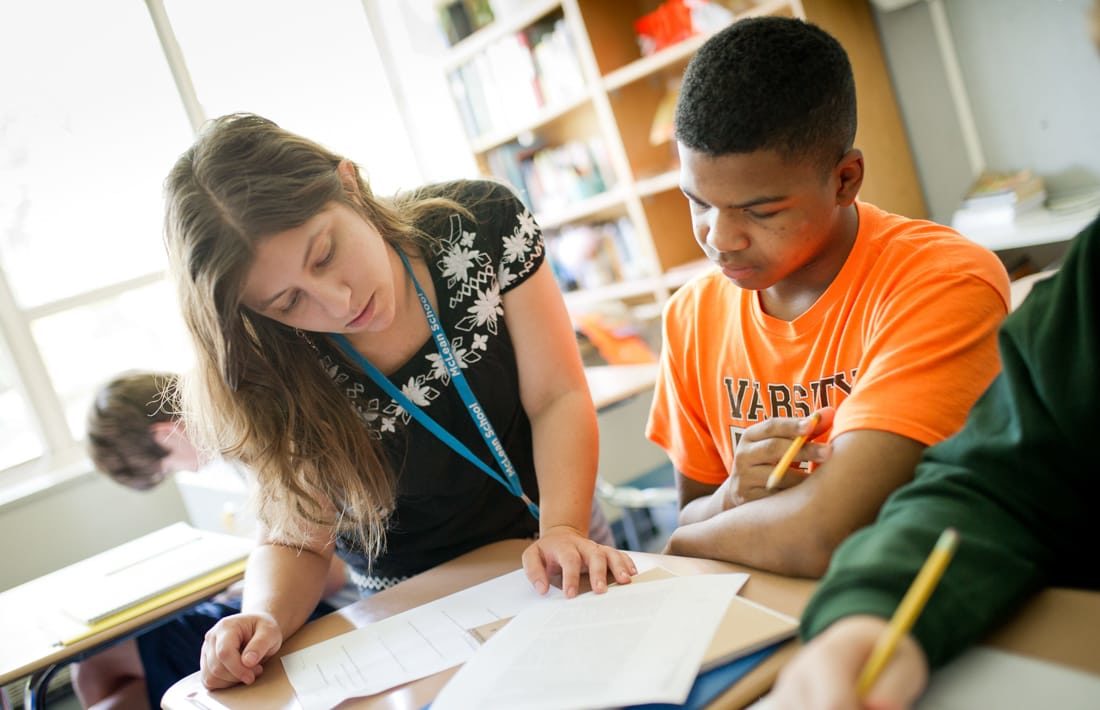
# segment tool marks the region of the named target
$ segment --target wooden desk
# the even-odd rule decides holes
[[[242,572],[205,585],[158,607],[66,646],[59,645],[60,638],[71,636],[83,628],[61,612],[57,605],[58,595],[72,592],[76,586],[69,567],[10,589],[0,595],[0,687],[22,678],[27,678],[24,706],[29,710],[45,707],[45,692],[51,676],[64,665],[77,661],[122,640],[139,634],[147,628],[224,590],[244,576]]]
[[[530,541],[512,540],[492,544],[449,562],[307,625],[286,642],[278,655],[294,651],[433,600],[518,568],[521,554]],[[250,687],[239,686],[212,692],[202,688],[198,674],[185,678],[170,689],[162,701],[162,707],[180,710],[267,709],[299,707],[280,662],[267,661],[264,665],[264,674]],[[693,574],[746,571],[752,574],[741,593],[746,597],[792,615],[798,615],[805,603],[813,586],[811,581],[789,579],[719,562],[631,552],[639,558],[650,559],[678,574]],[[405,685],[384,694],[351,700],[340,708],[419,708],[429,703],[454,673],[454,669]],[[761,689],[748,695],[746,702],[758,696],[771,683],[769,679],[754,685]]]
[[[529,541],[513,540],[488,545],[309,624],[289,639],[277,655],[292,652],[519,568],[519,556]],[[1095,631],[1100,622],[1100,593],[1050,588],[1039,595],[988,641],[992,646],[1100,674],[1100,662]],[[161,707],[171,710],[260,710],[297,708],[298,704],[280,662],[267,661],[263,675],[251,687],[238,686],[217,691],[204,690],[197,673],[176,683],[163,698]],[[787,578],[721,562],[643,553],[630,553],[680,574],[749,572],[751,576],[741,592],[742,596],[793,616],[799,616],[814,587],[814,581]],[[347,701],[340,708],[409,710],[429,703],[454,673],[452,669],[378,695]],[[791,642],[716,700],[712,708],[742,708],[767,691],[781,667],[797,649],[797,642]]]

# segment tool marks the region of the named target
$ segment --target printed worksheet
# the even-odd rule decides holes
[[[432,704],[433,710],[463,710],[467,708],[513,710],[565,710],[600,707],[614,707],[651,702],[684,703],[698,673],[705,652],[728,606],[748,577],[744,573],[679,577],[613,588],[603,595],[592,595],[529,607],[491,637],[451,680]]]
[[[521,569],[454,594],[285,656],[281,660],[303,710],[330,708],[348,698],[370,695],[445,670],[468,660],[480,645],[468,630],[515,616],[526,609],[565,598],[561,590],[553,587],[544,598],[536,593]],[[651,566],[636,562],[640,572]]]

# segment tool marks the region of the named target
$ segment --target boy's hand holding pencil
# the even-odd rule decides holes
[[[765,497],[776,491],[794,486],[804,480],[806,474],[796,468],[802,462],[823,463],[831,453],[830,445],[811,441],[831,428],[836,408],[826,407],[807,417],[775,417],[758,423],[746,429],[738,442],[734,457],[734,468],[725,484],[725,509],[731,508],[747,502]],[[775,476],[776,471],[782,471],[781,475]]]
[[[784,477],[791,465],[803,450],[808,439],[814,435],[821,421],[821,412],[814,412],[806,422],[800,422],[800,433],[793,439],[781,458],[770,473],[765,485],[766,489],[772,490],[778,487],[782,482]]]

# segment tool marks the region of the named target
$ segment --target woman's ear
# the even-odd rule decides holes
[[[349,160],[345,159],[340,161],[337,169],[345,189],[353,198],[359,199],[361,194],[359,174],[357,166]]]

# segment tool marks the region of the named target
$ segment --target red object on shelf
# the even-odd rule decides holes
[[[683,0],[665,0],[658,8],[634,21],[634,30],[643,41],[643,46],[647,53],[655,52],[682,41],[695,33],[692,23],[691,12]]]

